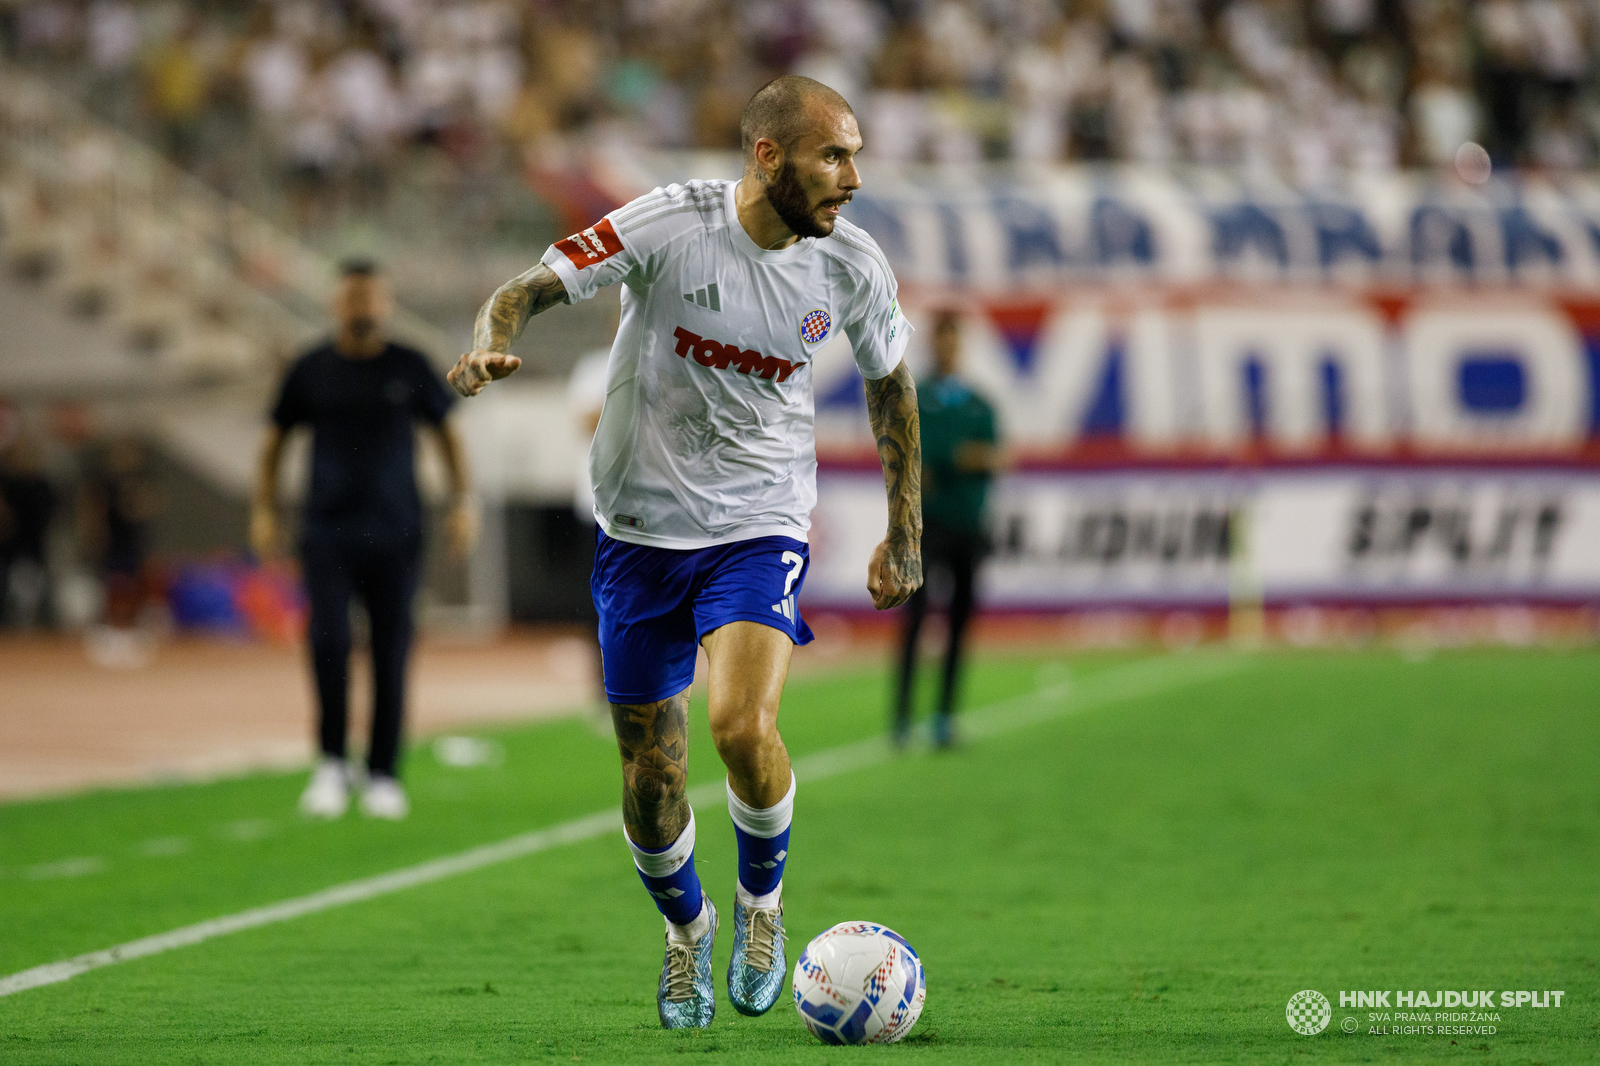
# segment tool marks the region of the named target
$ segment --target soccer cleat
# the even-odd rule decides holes
[[[310,780],[299,800],[299,810],[307,817],[333,819],[341,817],[347,810],[349,802],[349,784],[348,771],[343,761],[330,757],[324,757],[314,770]]]
[[[406,818],[409,813],[409,802],[404,789],[396,779],[386,776],[373,776],[361,793],[360,806],[362,813],[370,817],[396,821]]]
[[[784,943],[786,936],[783,928],[781,907],[755,908],[736,901],[734,941],[727,979],[729,999],[737,1011],[748,1016],[759,1016],[772,1008],[782,993],[787,973]]]
[[[945,750],[951,749],[956,743],[954,723],[954,714],[947,712],[942,712],[935,715],[931,724],[932,741],[935,748]]]
[[[657,996],[659,1016],[664,1029],[708,1028],[715,1014],[715,1000],[712,976],[712,954],[718,922],[716,909],[708,898],[702,894],[703,906],[709,910],[709,929],[696,941],[689,945],[667,936],[665,957]]]

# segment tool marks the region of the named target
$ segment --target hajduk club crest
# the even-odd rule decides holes
[[[803,341],[809,344],[820,342],[827,336],[831,326],[831,318],[826,310],[816,309],[806,314],[802,320],[800,327],[800,333]]]

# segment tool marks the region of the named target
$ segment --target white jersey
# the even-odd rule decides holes
[[[586,524],[592,522],[595,502],[588,474],[588,445],[592,443],[591,421],[603,410],[609,349],[592,350],[580,358],[569,376],[566,398],[569,411],[586,444],[573,466],[574,478],[573,509],[578,518]]]
[[[866,379],[882,379],[898,365],[912,329],[898,308],[894,276],[874,240],[858,227],[840,218],[830,238],[801,240],[783,250],[762,250],[752,241],[735,215],[735,181],[693,181],[660,188],[610,213],[593,227],[552,245],[541,260],[562,279],[570,303],[589,298],[603,286],[622,281],[621,324],[608,359],[605,403],[588,462],[597,522],[612,538],[644,545],[688,549],[771,535],[806,539],[816,498],[812,358],[841,328],[849,338],[858,368]]]

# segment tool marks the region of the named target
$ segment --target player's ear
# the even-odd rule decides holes
[[[783,148],[774,139],[762,137],[757,140],[753,150],[757,165],[767,182],[774,180],[783,167],[784,159]]]

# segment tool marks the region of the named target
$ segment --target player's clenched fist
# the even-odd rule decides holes
[[[870,559],[867,586],[877,610],[885,610],[901,605],[922,585],[921,555],[919,546],[901,543],[892,548],[889,541],[885,540],[876,547]]]
[[[454,368],[447,374],[447,379],[456,392],[465,397],[475,396],[488,383],[508,376],[520,367],[522,361],[517,356],[493,351],[475,350],[462,356]]]

